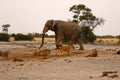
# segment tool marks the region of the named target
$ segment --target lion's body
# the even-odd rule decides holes
[[[92,49],[92,53],[86,56],[87,57],[97,57],[98,55],[98,53],[96,49]]]
[[[75,48],[71,45],[67,46],[60,46],[58,49],[61,53],[66,52],[69,54],[70,50],[71,50]]]
[[[39,51],[35,50],[33,53],[34,56],[39,56],[43,57],[44,55],[44,57],[50,54],[50,50],[49,49],[46,49],[42,50],[37,50]]]

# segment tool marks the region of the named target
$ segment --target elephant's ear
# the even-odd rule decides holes
[[[56,23],[54,19],[53,21],[52,28],[53,31],[54,29],[54,27]]]

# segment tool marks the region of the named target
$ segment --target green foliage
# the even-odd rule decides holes
[[[119,38],[117,39],[120,39],[120,35],[119,35],[115,37]]]
[[[14,37],[15,37],[15,33],[14,33],[9,36]]]
[[[82,36],[84,40],[84,42],[94,42],[96,39],[96,35],[92,32],[95,27],[97,27],[97,25],[100,25],[104,23],[104,19],[100,18],[98,18],[94,15],[93,14],[91,9],[87,7],[83,4],[79,4],[77,5],[73,5],[72,8],[71,6],[69,11],[73,13],[74,13],[73,18],[73,22],[74,22],[78,23],[81,27],[82,31]]]
[[[93,14],[91,9],[87,7],[83,4],[77,4],[79,5],[74,5],[71,7],[70,8],[69,12],[70,11],[74,13],[73,18],[73,22],[75,22],[84,26],[90,27],[92,30],[96,27],[98,26],[96,25],[100,25],[104,23],[104,19],[100,18],[98,18],[94,15]]]
[[[96,36],[89,27],[82,27],[81,30],[82,28],[83,41],[87,43],[87,42],[91,42],[92,43],[96,40]]]
[[[91,31],[88,35],[88,42],[89,42],[93,43],[96,39],[96,35],[92,32]]]
[[[2,28],[3,30],[2,31],[6,33],[8,33],[8,28],[12,25],[8,24],[4,24],[3,26],[2,24]]]
[[[33,37],[42,37],[42,34],[38,33],[33,33],[33,35],[32,33]]]
[[[91,14],[91,9],[87,7],[83,4],[77,4],[79,5],[74,5],[70,8],[69,12],[70,11],[74,13],[73,17],[74,18],[72,19],[78,23],[80,23],[82,21],[86,20],[93,19],[93,16],[95,19],[95,15],[94,17],[92,13]]]
[[[9,35],[6,33],[0,33],[0,41],[9,41]]]
[[[19,33],[14,36],[15,40],[33,40],[33,36],[29,34],[28,35],[24,35],[24,34]]]
[[[42,37],[42,34],[38,33],[28,33],[27,35],[20,33],[16,34],[14,33],[9,36],[16,38],[14,39],[16,40],[33,40],[34,37]],[[45,37],[49,37],[52,38],[56,36],[52,35],[45,34]]]
[[[30,33],[28,34],[30,34],[34,37],[42,37],[42,34],[38,33],[32,33],[34,34]],[[51,35],[45,34],[45,37],[51,37],[51,38],[55,37],[55,35]]]

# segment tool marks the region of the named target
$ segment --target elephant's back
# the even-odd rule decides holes
[[[63,30],[67,30],[71,31],[75,28],[80,26],[76,23],[72,22],[59,21],[59,25]]]
[[[64,34],[65,39],[66,38],[71,38],[72,35],[75,30],[78,32],[80,29],[79,25],[75,23],[71,22],[59,21],[59,28],[60,26]]]

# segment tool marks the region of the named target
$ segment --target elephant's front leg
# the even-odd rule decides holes
[[[63,46],[62,45],[63,36],[61,35],[59,35],[55,37],[56,47],[58,50],[59,46]]]
[[[80,39],[77,41],[79,42],[79,46],[80,46],[79,50],[84,50],[84,48],[82,44],[82,40]]]
[[[70,40],[70,45],[73,46],[73,40]]]

